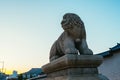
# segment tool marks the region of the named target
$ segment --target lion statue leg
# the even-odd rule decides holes
[[[64,40],[63,45],[64,43],[64,48],[65,54],[78,54],[78,51],[75,47],[75,45],[74,40],[73,40],[69,37],[68,37]]]
[[[79,50],[80,54],[85,55],[93,55],[93,54],[92,50],[89,49],[87,43],[85,39],[83,39],[82,38],[81,43],[79,46]]]
[[[52,46],[50,52],[50,57],[49,58],[50,62],[58,58],[59,58],[59,56],[57,52],[57,40]]]

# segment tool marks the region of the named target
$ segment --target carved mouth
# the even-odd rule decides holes
[[[70,26],[64,26],[66,27],[63,26],[64,31],[65,30],[69,30],[73,28]]]

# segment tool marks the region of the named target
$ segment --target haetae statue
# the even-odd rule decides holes
[[[93,53],[88,47],[86,40],[86,34],[85,27],[83,22],[79,16],[73,13],[68,13],[63,16],[63,20],[61,22],[62,27],[64,31],[60,36],[54,43],[50,51],[50,61],[52,61],[66,54],[78,54],[80,53],[82,55],[93,55]]]
[[[86,40],[86,34],[85,27],[83,22],[78,15],[77,15],[73,13],[68,13],[63,16],[63,20],[61,22],[62,27],[64,30],[64,31],[60,36],[55,42],[52,47],[50,51],[50,61],[52,61],[66,54],[77,54],[79,53],[83,55],[92,55],[93,53],[88,47]]]

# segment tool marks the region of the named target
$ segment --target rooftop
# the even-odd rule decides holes
[[[116,45],[111,48],[108,49],[110,50],[97,54],[98,55],[102,55],[104,57],[109,57],[113,55],[114,54],[112,53],[120,50],[120,43],[116,43],[118,44]]]

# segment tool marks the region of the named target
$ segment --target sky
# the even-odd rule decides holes
[[[49,52],[51,47],[54,42],[60,35],[63,31],[60,24],[63,16],[66,13],[74,13],[80,16],[83,21],[85,25],[87,36],[87,42],[90,49],[96,54],[103,52],[114,46],[118,43],[120,43],[120,36],[119,38],[120,30],[120,0],[0,0],[0,70],[2,67],[2,61],[4,61],[4,68],[3,72],[6,72],[7,74],[11,74],[13,70],[17,70],[19,74],[20,73],[26,72],[32,68],[37,68],[42,66],[48,63],[49,61]]]

